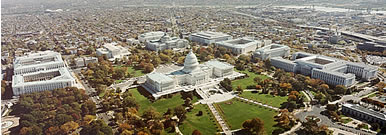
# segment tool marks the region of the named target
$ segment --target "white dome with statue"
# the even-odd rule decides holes
[[[185,58],[183,72],[188,73],[190,73],[198,69],[199,65],[196,55],[194,54],[192,50],[191,49],[189,53]]]

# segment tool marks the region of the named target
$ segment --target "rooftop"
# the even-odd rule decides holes
[[[63,62],[63,61],[60,54],[56,52],[50,51],[43,51],[45,52],[31,53],[20,57],[16,57],[14,61],[14,69],[24,68],[29,67],[34,67],[38,66],[52,63],[57,62]]]
[[[386,118],[385,114],[369,109],[366,108],[356,104],[352,104],[346,103],[347,104],[343,104],[343,106],[350,108],[354,110],[355,110],[365,113],[374,117],[381,118],[379,119],[386,120]]]
[[[172,78],[166,75],[156,72],[146,75],[152,80],[153,80],[158,83],[169,82],[174,81]]]
[[[212,39],[217,38],[230,36],[230,35],[223,33],[219,32],[205,31],[201,31],[203,32],[193,33],[192,36],[196,36],[207,39]]]
[[[15,75],[13,76],[12,85],[13,87],[22,85],[22,86],[49,83],[56,81],[66,80],[70,79],[74,79],[72,75],[71,75],[66,67],[62,67],[62,68],[48,70],[31,73],[29,73],[21,75]]]
[[[233,70],[233,66],[227,63],[221,62],[216,60],[213,60],[206,62],[206,66],[207,65],[220,69],[227,69],[232,68]]]

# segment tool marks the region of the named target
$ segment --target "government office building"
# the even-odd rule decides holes
[[[381,125],[381,126],[386,124],[386,115],[383,113],[372,110],[361,106],[357,104],[353,104],[347,103],[342,105],[342,109],[341,111],[345,114],[349,116],[352,116],[358,119],[364,120],[370,123],[377,123]]]
[[[187,48],[189,44],[189,41],[185,39],[180,39],[176,37],[171,37],[167,35],[164,35],[164,36],[157,40],[148,40],[146,43],[146,48],[153,51],[161,51],[167,49],[180,49]]]
[[[252,52],[256,50],[256,48],[262,44],[262,42],[261,41],[257,41],[253,39],[247,38],[240,38],[236,39],[233,39],[224,41],[216,42],[215,45],[218,46],[226,48],[232,51],[232,53],[239,55],[240,54],[247,54],[248,52]]]
[[[201,31],[203,32],[194,33],[189,36],[189,40],[191,40],[193,42],[197,42],[204,45],[210,45],[210,44],[222,41],[224,41],[232,39],[232,36],[219,32],[205,31]]]
[[[61,55],[59,53],[50,51],[43,51],[45,52],[31,53],[20,57],[16,57],[14,61],[14,74],[12,78],[12,87],[14,95],[19,95],[28,93],[37,92],[48,90],[51,90],[59,88],[72,87],[76,84],[75,79],[70,72],[66,64],[62,59]]]
[[[374,78],[375,78],[378,71],[378,67],[357,63],[350,62],[338,59],[320,55],[316,55],[302,52],[297,52],[292,55],[292,60],[284,59],[281,57],[275,57],[270,59],[271,65],[289,72],[299,73],[304,75],[308,75],[313,78],[320,79],[331,85],[339,85],[350,86],[354,84],[356,79],[360,79],[365,81],[369,81]]]
[[[290,52],[290,48],[288,46],[277,44],[269,44],[271,45],[267,45],[258,49],[253,53],[253,57],[255,58],[259,58],[261,60],[265,60],[269,59],[273,57],[288,57]]]

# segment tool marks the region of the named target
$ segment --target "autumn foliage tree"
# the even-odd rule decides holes
[[[243,128],[248,131],[252,133],[252,134],[256,134],[259,135],[264,134],[265,130],[264,129],[264,121],[263,121],[258,118],[254,118],[254,119],[244,121],[242,125]]]

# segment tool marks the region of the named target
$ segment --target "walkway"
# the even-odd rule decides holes
[[[255,101],[245,98],[238,96],[236,96],[236,98],[249,102],[262,106],[272,109],[279,111],[280,109],[276,107],[268,106],[270,105],[263,104],[259,102]]]
[[[217,121],[220,125],[223,131],[226,135],[231,135],[232,133],[229,128],[226,124],[225,122],[215,108],[212,103],[209,103],[207,104],[209,108],[215,117]]]

